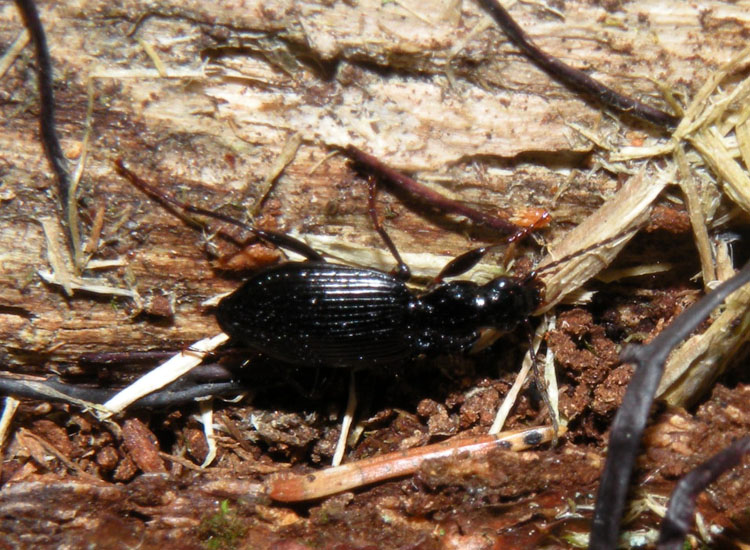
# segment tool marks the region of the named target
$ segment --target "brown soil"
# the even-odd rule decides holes
[[[576,547],[570,542],[576,533],[585,533],[605,455],[608,422],[618,406],[631,371],[616,364],[617,341],[608,336],[624,329],[613,324],[614,310],[598,314],[575,307],[558,315],[558,328],[546,336],[559,362],[561,412],[570,419],[569,431],[556,447],[520,452],[499,450],[478,461],[469,456],[425,462],[415,475],[306,504],[286,505],[273,503],[263,493],[263,479],[279,471],[312,472],[330,460],[338,431],[337,414],[345,401],[346,374],[329,372],[319,397],[297,395],[281,377],[275,381],[280,389],[259,390],[252,405],[216,404],[219,456],[208,470],[196,468],[208,452],[201,428],[188,410],[133,415],[115,424],[99,422],[69,406],[24,402],[15,418],[16,434],[5,453],[0,501],[8,549],[32,540],[35,547],[94,545],[107,548],[130,542],[144,548],[501,548]],[[493,421],[494,412],[513,380],[512,370],[490,377],[480,359],[411,364],[390,373],[359,373],[363,434],[347,456],[347,461],[430,443],[458,433],[483,433]],[[740,383],[731,389],[721,384],[692,414],[682,409],[656,411],[645,438],[645,451],[639,460],[634,499],[664,498],[679,477],[750,429],[750,386]],[[707,495],[699,499],[699,510],[705,520],[741,534],[747,525],[749,470],[739,469],[722,477]],[[525,390],[507,424],[511,428],[544,423],[546,416],[534,387]],[[642,511],[630,519],[628,530],[657,528],[660,518],[652,511]],[[663,312],[664,307],[654,307],[653,299],[629,304],[628,322],[633,323],[632,311]],[[658,316],[640,318],[638,325],[660,325]],[[508,342],[501,341],[489,356],[500,349],[511,350]],[[654,293],[663,306],[670,292]]]

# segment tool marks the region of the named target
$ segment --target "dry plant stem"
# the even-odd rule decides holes
[[[207,468],[216,458],[218,449],[216,441],[216,437],[214,429],[213,400],[210,398],[199,402],[200,414],[200,420],[203,426],[205,439],[208,447],[208,451],[200,468]]]
[[[716,271],[705,218],[701,208],[694,177],[690,170],[683,145],[679,143],[675,145],[674,156],[677,162],[680,177],[679,185],[685,196],[687,209],[693,232],[694,238],[701,262],[701,266],[704,289],[709,290],[708,284],[716,280]]]
[[[750,261],[736,275],[719,286],[685,311],[650,343],[643,346],[630,345],[621,353],[621,362],[638,365],[628,386],[622,403],[612,425],[607,458],[596,501],[589,546],[589,550],[615,550],[617,543],[619,529],[633,467],[639,449],[642,436],[666,360],[670,352],[694,331],[727,296],[750,281]]]
[[[20,403],[17,399],[10,395],[7,395],[4,400],[4,404],[2,412],[0,416],[0,450],[2,450],[13,418],[18,406]]]
[[[538,358],[535,352],[535,336],[532,331],[529,321],[527,319],[526,326],[530,338],[529,347],[529,351],[531,359],[533,378],[536,386],[546,407],[552,426],[553,432],[552,447],[556,447],[558,443],[559,425],[556,408],[554,408],[550,397],[547,381],[539,366]]]
[[[221,346],[229,340],[229,335],[221,333],[213,337],[201,340],[193,344],[186,350],[179,353],[164,363],[155,368],[115,395],[103,405],[108,411],[105,416],[123,411],[126,407],[147,395],[166,386],[199,365],[208,353]]]
[[[739,464],[743,456],[750,451],[750,436],[738,440],[691,471],[679,481],[670,498],[667,512],[662,522],[657,546],[658,550],[682,550],[685,537],[692,527],[694,519],[696,499],[701,493],[723,473]]]
[[[705,332],[692,336],[671,353],[661,378],[656,396],[672,405],[685,407],[693,404],[695,399],[704,393],[721,373],[728,358],[733,357],[750,337],[750,312],[747,308],[750,304],[750,289],[743,288],[728,298],[722,312],[712,320],[711,326]]]
[[[18,36],[17,38],[3,54],[0,58],[0,78],[3,77],[8,69],[13,63],[22,50],[25,48],[29,40],[29,32],[25,28]]]
[[[499,407],[492,425],[488,433],[492,435],[499,433],[503,426],[511,409],[515,403],[518,396],[531,370],[532,363],[531,354],[536,353],[543,337],[543,332],[546,328],[543,322],[534,334],[534,341],[529,353],[524,355],[524,357],[521,368],[517,374],[513,384]]]
[[[516,46],[527,56],[554,78],[560,81],[574,90],[597,100],[606,106],[615,110],[626,113],[661,127],[669,129],[676,127],[680,119],[675,116],[619,93],[606,86],[579,70],[567,65],[555,57],[548,54],[537,47],[530,38],[497,0],[480,0],[480,2]]]
[[[264,203],[274,184],[288,165],[292,162],[299,148],[303,141],[303,137],[301,133],[297,132],[290,137],[286,142],[282,150],[274,162],[260,187],[260,191],[258,198],[253,206],[250,210],[250,215],[254,218],[259,214]]]
[[[713,127],[702,129],[688,138],[689,142],[700,154],[710,168],[724,183],[722,190],[726,195],[746,212],[750,212],[750,177],[745,170],[733,157],[726,143]]]
[[[554,329],[554,323],[548,324],[547,316],[544,316],[532,336],[528,353],[524,355],[521,367],[511,387],[497,411],[494,421],[488,433],[493,434],[498,434],[502,428],[533,366],[537,383],[544,402],[547,405],[554,434],[551,445],[556,448],[560,427],[560,420],[558,407],[557,384],[554,378],[554,364],[548,369],[549,361],[545,358],[545,374],[541,375],[536,364],[536,355],[547,331]],[[532,329],[528,328],[530,335]],[[547,376],[549,370],[553,371]]]
[[[549,427],[540,427],[514,431],[496,435],[490,435],[467,438],[457,438],[431,445],[383,455],[353,463],[335,467],[311,474],[283,474],[269,479],[266,483],[267,493],[270,498],[284,502],[295,502],[315,499],[358,488],[371,484],[414,473],[425,460],[454,457],[469,452],[473,457],[482,456],[495,449],[502,449],[520,451],[552,440],[555,431]]]
[[[334,453],[332,460],[332,466],[339,466],[343,459],[349,437],[349,434],[358,402],[356,392],[355,370],[351,370],[350,375],[347,403],[341,423],[341,430]]]
[[[550,246],[548,255],[542,260],[536,270],[545,286],[545,301],[537,314],[545,312],[561,301],[567,294],[579,288],[608,265],[647,219],[653,202],[672,177],[669,173],[658,175],[644,168],[626,182],[621,189],[595,212],[564,237],[561,241]],[[547,269],[566,258],[571,259],[548,274]],[[581,253],[588,250],[592,253]]]
[[[57,230],[58,226],[52,218],[43,218],[39,220],[44,232],[47,248],[47,259],[53,271],[50,278],[53,279],[62,286],[67,296],[73,296],[73,285],[72,280],[74,277],[68,268],[65,257],[56,237],[58,232]],[[43,279],[47,280],[40,270],[38,273]]]

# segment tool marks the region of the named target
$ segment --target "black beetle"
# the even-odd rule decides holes
[[[380,224],[374,210],[374,180],[370,181],[370,213],[375,227],[398,262],[395,273],[329,263],[316,251],[303,242],[285,234],[255,228],[224,215],[180,202],[156,190],[128,169],[118,159],[116,169],[137,187],[160,202],[238,225],[265,241],[301,254],[307,261],[290,261],[258,271],[218,304],[216,315],[218,323],[233,342],[290,364],[315,367],[362,367],[389,364],[423,355],[436,355],[467,351],[479,338],[481,329],[488,328],[509,331],[528,319],[541,303],[541,285],[534,272],[524,278],[500,276],[481,286],[471,281],[441,282],[443,278],[462,274],[475,265],[494,245],[474,249],[456,257],[445,266],[429,289],[421,293],[408,288],[409,270]],[[527,234],[530,229],[523,229],[507,239],[512,242]]]
[[[424,354],[431,355],[466,351],[478,340],[481,328],[493,328],[505,331],[511,330],[530,316],[540,303],[540,290],[536,282],[510,277],[498,277],[481,286],[469,281],[454,281],[441,284],[421,294],[413,291],[398,277],[379,271],[315,261],[289,262],[259,272],[219,303],[216,314],[220,327],[236,342],[286,362],[300,365],[340,367],[373,366],[394,362]]]

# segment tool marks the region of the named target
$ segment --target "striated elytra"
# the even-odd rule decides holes
[[[384,272],[316,261],[286,263],[266,269],[252,276],[238,289],[219,303],[216,314],[220,326],[234,341],[285,362],[307,366],[351,367],[383,365],[423,355],[463,352],[476,342],[483,327],[509,331],[528,318],[541,301],[539,284],[532,279],[498,277],[483,285],[467,281],[446,282],[421,293],[412,290],[400,279]]]

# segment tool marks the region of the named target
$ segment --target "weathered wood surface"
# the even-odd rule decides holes
[[[595,166],[591,143],[568,125],[574,123],[604,136],[613,147],[661,135],[657,129],[621,124],[550,79],[518,52],[472,2],[253,2],[216,4],[203,2],[40,2],[55,64],[58,119],[66,152],[73,158],[80,154],[85,127],[88,79],[95,90],[92,131],[79,191],[83,235],[87,236],[97,208],[105,208],[103,239],[94,259],[121,259],[122,266],[83,273],[115,287],[136,289],[145,300],[162,295],[175,304],[173,316],[139,315],[133,300],[78,293],[68,299],[60,289],[43,283],[36,271],[50,269],[40,218],[57,218],[52,179],[39,145],[32,48],[26,47],[0,81],[2,104],[0,216],[0,359],[4,365],[35,370],[45,358],[70,360],[82,353],[178,347],[219,330],[200,303],[208,297],[231,289],[238,283],[211,270],[200,235],[138,192],[113,171],[113,160],[121,156],[132,169],[187,200],[213,208],[229,202],[252,206],[282,149],[298,133],[303,143],[263,203],[266,222],[305,233],[334,235],[342,241],[381,247],[366,215],[365,191],[340,156],[326,158],[334,145],[355,144],[400,169],[412,171],[445,192],[491,211],[522,213],[528,207],[546,208],[556,221],[545,237],[551,238],[582,219],[618,187],[617,177]],[[657,2],[566,2],[559,13],[519,2],[511,12],[543,48],[624,92],[663,107],[656,81],[689,98],[709,71],[741,49],[750,24],[748,2],[661,0]],[[389,196],[395,216],[386,222],[402,251],[453,254],[471,245],[456,225],[438,225]],[[0,7],[0,43],[5,51],[23,29],[13,3]],[[153,47],[164,66],[161,76],[143,46]]]
[[[236,204],[235,215],[253,207],[285,146],[299,138],[302,144],[261,205],[263,224],[356,246],[382,247],[366,215],[366,191],[341,156],[328,156],[336,145],[353,144],[457,197],[486,210],[521,215],[530,207],[548,209],[554,221],[539,237],[551,241],[585,218],[621,185],[618,175],[602,168],[598,150],[570,125],[575,124],[599,136],[613,148],[665,139],[661,131],[607,114],[556,83],[517,52],[472,1],[248,2],[39,2],[55,64],[59,127],[72,165],[80,158],[86,125],[87,85],[92,82],[94,102],[90,139],[78,196],[84,238],[89,235],[97,210],[104,209],[102,240],[92,260],[114,260],[117,266],[82,273],[112,287],[137,290],[145,305],[144,313],[133,299],[77,293],[72,298],[40,279],[38,271],[51,269],[41,220],[54,229],[58,216],[53,180],[39,143],[32,48],[26,47],[0,79],[0,359],[3,369],[41,373],[75,371],[75,359],[82,353],[176,348],[219,331],[202,301],[239,283],[211,268],[203,236],[141,194],[114,172],[113,161],[119,157],[145,178],[185,199],[210,208]],[[750,2],[661,0],[587,2],[572,0],[546,9],[535,3],[516,3],[510,11],[542,47],[621,91],[665,107],[657,83],[668,86],[687,103],[711,72],[745,46],[750,24]],[[67,476],[29,465],[30,481],[11,484],[3,490],[4,516],[22,538],[35,531],[37,546],[130,540],[145,547],[197,547],[195,529],[224,497],[241,502],[259,489],[254,477],[280,466],[246,459],[203,471],[189,484],[176,466],[171,478],[144,475],[123,486]],[[391,212],[385,224],[410,262],[424,259],[419,252],[446,258],[472,246],[471,238],[493,240],[496,236],[445,220],[384,194]],[[351,500],[351,508],[361,507],[369,529],[379,529],[403,546],[408,529],[438,547],[472,547],[500,529],[493,516],[472,534],[470,520],[444,538],[427,515],[415,517],[399,507],[401,495]],[[548,469],[560,503],[594,488],[604,451],[586,445],[549,454],[531,471],[527,456],[509,459],[543,485]],[[329,541],[361,531],[343,516],[344,497],[311,517],[310,539]],[[245,507],[253,531],[275,533],[279,527],[309,520],[292,510],[261,502]],[[0,50],[5,52],[23,29],[14,4],[0,3]],[[728,420],[714,424],[695,423],[696,439],[707,453],[703,435],[731,438]],[[734,411],[722,396],[707,418]],[[525,530],[529,517],[543,515],[520,506],[515,511]],[[153,47],[163,66],[160,73],[145,47]],[[57,229],[58,249],[66,249],[62,232]],[[48,453],[40,447],[38,462],[43,465]],[[436,261],[420,267],[434,274]],[[234,481],[238,473],[253,481]]]

